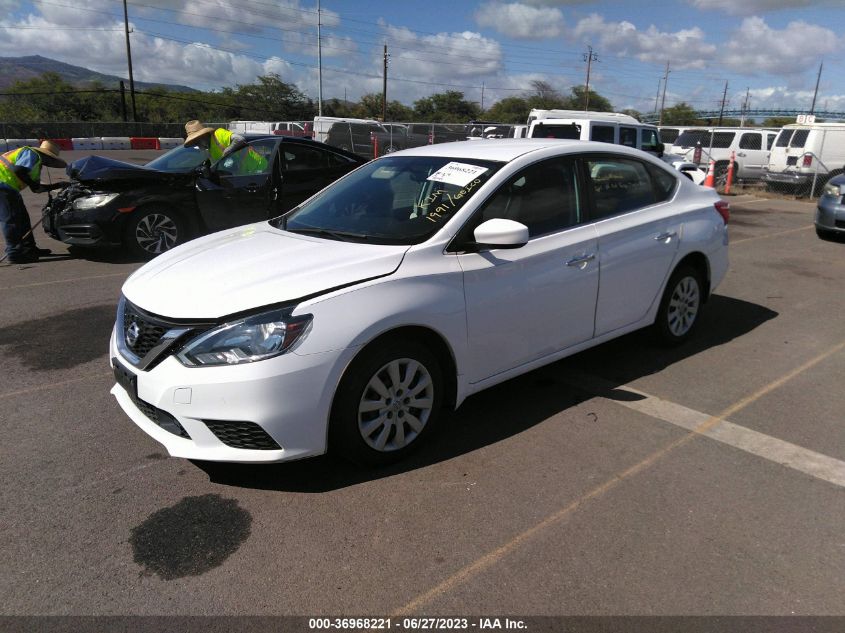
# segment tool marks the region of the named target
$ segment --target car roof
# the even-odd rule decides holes
[[[644,152],[621,145],[599,142],[562,139],[546,139],[540,138],[520,139],[510,138],[508,139],[487,139],[479,141],[463,141],[426,145],[393,153],[389,156],[429,156],[510,162],[523,155],[548,149],[559,148],[565,153],[610,152],[642,157]]]

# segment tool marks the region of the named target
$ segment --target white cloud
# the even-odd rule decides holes
[[[813,90],[793,90],[785,86],[775,86],[755,89],[750,90],[750,110],[770,108],[781,109],[803,109],[808,111],[813,99]],[[818,96],[816,103],[816,111],[845,111],[845,94],[827,94],[822,91]]]
[[[842,7],[842,0],[688,0],[691,5],[703,11],[721,11],[733,15],[759,15],[779,10],[792,9],[800,9],[814,7]]]
[[[720,63],[736,71],[747,72],[760,72],[783,76],[804,73],[817,65],[820,58],[842,50],[842,45],[836,34],[831,30],[801,21],[791,22],[783,29],[771,29],[762,18],[755,17],[744,19],[739,29],[731,35],[731,39],[726,48],[726,54],[719,56]]]
[[[653,25],[642,31],[628,21],[609,22],[597,14],[592,14],[578,22],[570,34],[575,39],[592,43],[594,47],[607,54],[630,56],[643,62],[664,63],[669,60],[674,68],[702,68],[714,58],[717,50],[715,46],[706,42],[704,32],[699,28],[683,29],[673,32],[662,32]]]
[[[554,38],[562,34],[564,27],[564,19],[561,11],[556,8],[531,6],[525,2],[505,3],[495,1],[480,5],[474,15],[475,21],[479,26],[493,29],[505,35],[516,39],[535,40]]]

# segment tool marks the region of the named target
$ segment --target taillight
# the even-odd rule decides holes
[[[811,154],[805,154],[803,157],[803,167],[811,167],[812,165],[812,158],[813,158]]]
[[[730,207],[729,203],[723,200],[720,200],[714,204],[715,208],[718,213],[719,213],[723,220],[725,225],[727,225],[729,221],[730,215]]]

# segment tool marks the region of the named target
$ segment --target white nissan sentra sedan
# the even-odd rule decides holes
[[[332,452],[375,465],[399,459],[420,444],[436,425],[439,413],[482,389],[647,325],[668,343],[680,343],[692,334],[704,303],[727,271],[728,207],[713,190],[700,187],[662,161],[637,150],[601,143],[539,139],[509,139],[439,144],[398,152],[367,163],[279,218],[212,234],[169,251],[139,269],[124,285],[109,352],[117,383],[111,391],[129,417],[175,457],[230,462],[276,462]]]

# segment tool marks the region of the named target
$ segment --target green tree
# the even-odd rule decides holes
[[[796,120],[795,117],[769,117],[764,119],[761,125],[763,127],[770,127],[779,128],[789,124],[795,123]]]
[[[613,112],[614,108],[611,102],[606,98],[597,93],[591,89],[589,92],[589,99],[588,108],[591,111],[608,112]],[[586,90],[585,86],[573,86],[565,108],[576,110],[585,108],[585,100]]]
[[[697,116],[697,113],[693,107],[685,102],[681,102],[673,106],[663,109],[662,123],[665,125],[703,125],[704,121]]]
[[[535,109],[564,109],[568,107],[566,98],[548,82],[540,80],[533,80],[531,83],[531,89],[522,94],[528,105],[528,110]],[[527,112],[525,118],[527,121]]]
[[[463,92],[455,91],[448,91],[444,93],[438,93],[414,102],[414,116],[418,121],[439,122],[466,122],[470,120],[480,118],[481,112],[480,108],[476,103],[465,100]]]
[[[529,112],[531,108],[527,99],[522,97],[508,97],[497,102],[485,112],[484,118],[493,121],[507,123],[524,124],[527,120]]]

